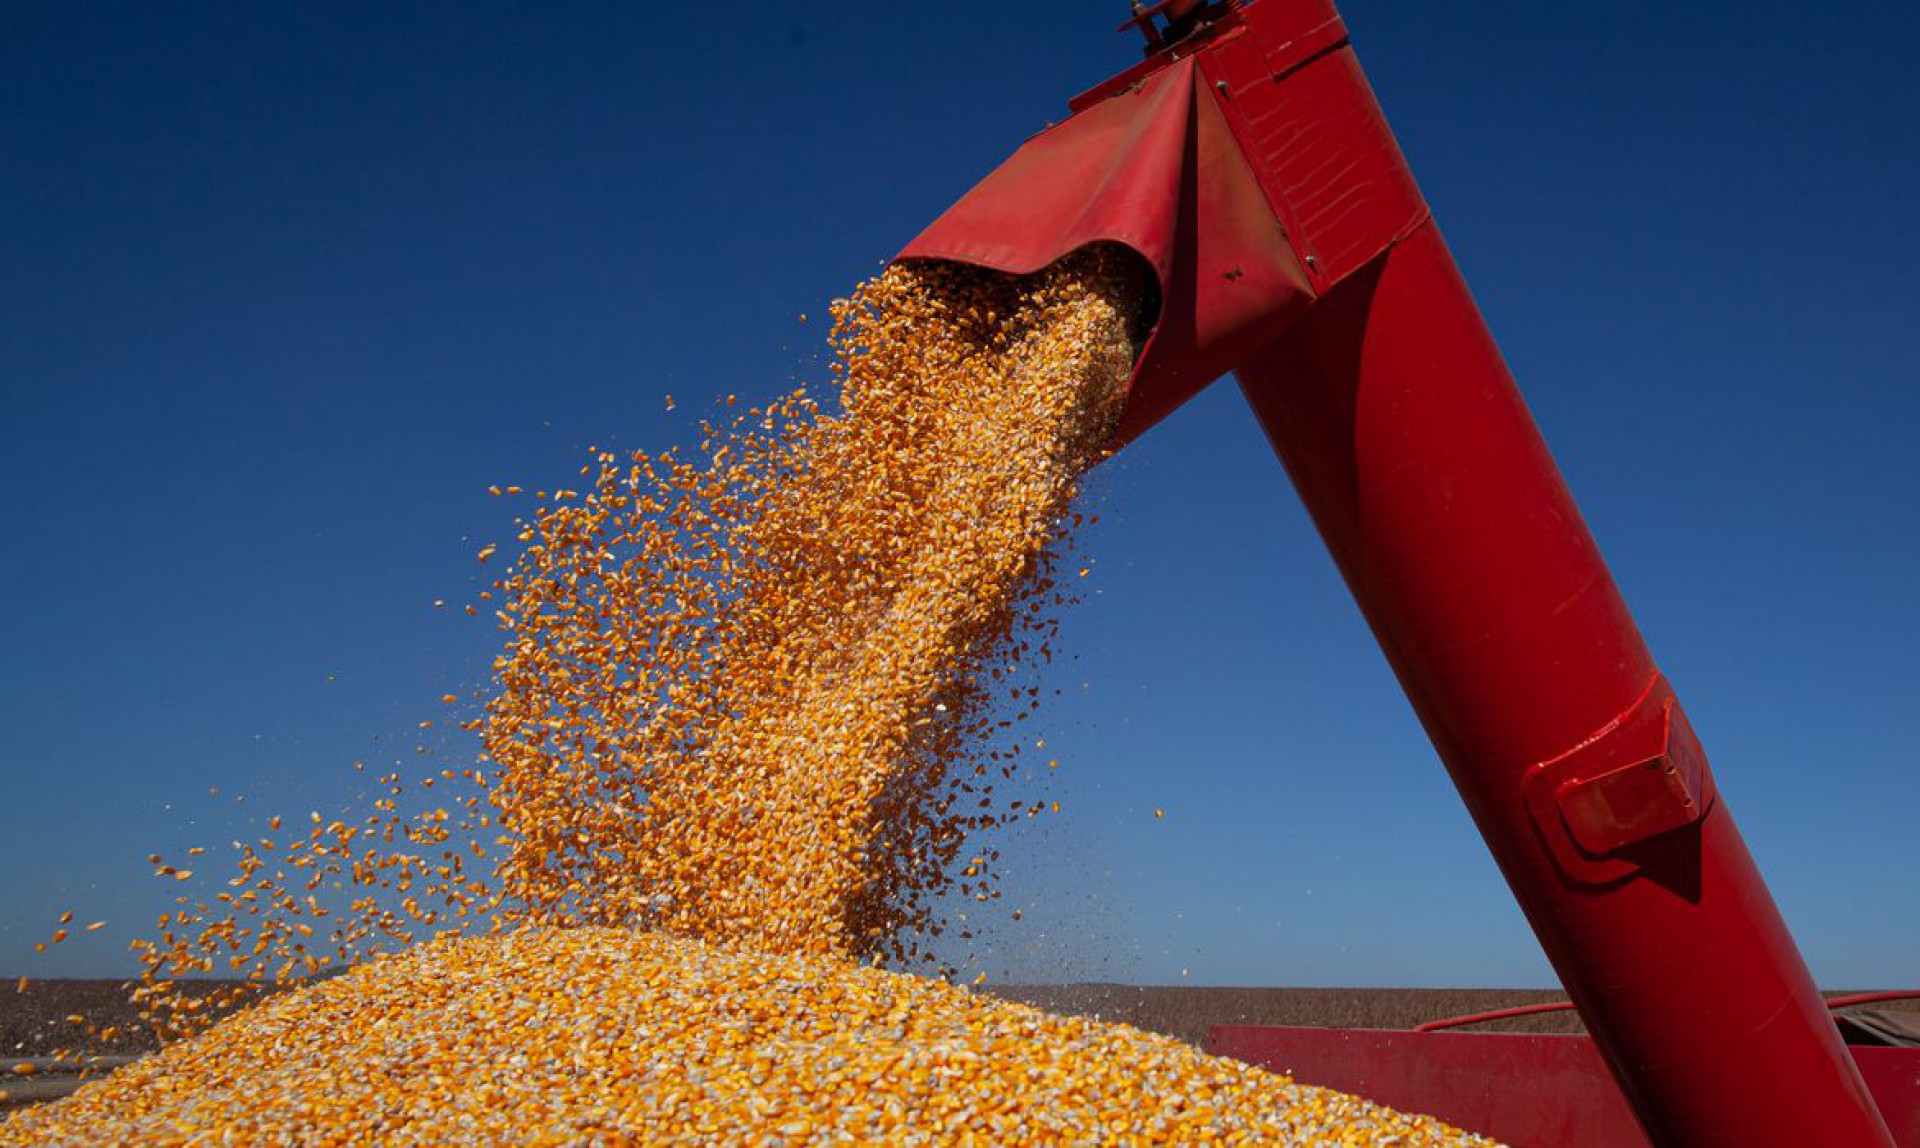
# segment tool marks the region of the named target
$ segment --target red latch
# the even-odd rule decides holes
[[[1691,726],[1665,678],[1660,675],[1630,709],[1573,750],[1531,769],[1524,784],[1526,802],[1536,826],[1562,869],[1576,879],[1595,884],[1620,880],[1634,875],[1640,866],[1622,852],[1649,839],[1696,824],[1713,805],[1714,787],[1706,757]]]
[[[1706,759],[1677,700],[1669,698],[1664,705],[1667,743],[1665,753],[1590,778],[1565,781],[1554,791],[1560,814],[1576,843],[1586,852],[1599,855],[1610,854],[1655,835],[1693,824],[1705,810]]]

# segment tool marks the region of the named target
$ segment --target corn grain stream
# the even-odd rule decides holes
[[[1104,454],[1133,361],[1142,306],[1126,256],[1095,248],[1032,277],[1009,278],[927,263],[894,266],[834,308],[836,411],[797,391],[705,424],[697,450],[592,452],[575,488],[536,491],[515,554],[471,611],[493,610],[506,639],[484,707],[463,722],[484,749],[477,763],[413,778],[382,767],[368,809],[268,820],[217,875],[203,849],[150,862],[180,893],[137,950],[144,970],[135,993],[163,1051],[0,1125],[0,1144],[893,1143],[1485,1143],[1442,1125],[1202,1054],[1169,1038],[988,999],[952,984],[937,951],[969,938],[955,906],[995,899],[995,828],[1052,812],[1029,781],[1047,770],[1029,719],[1072,572],[1062,568],[1077,482]],[[180,992],[183,978],[231,977],[221,993]]]

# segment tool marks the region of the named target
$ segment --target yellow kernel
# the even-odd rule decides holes
[[[1029,675],[1052,656],[1043,609],[1061,601],[1068,558],[1055,546],[1083,473],[1106,456],[1134,361],[1141,278],[1130,256],[1094,247],[1032,277],[996,276],[940,265],[894,266],[831,308],[835,395],[825,406],[799,390],[701,424],[699,446],[677,451],[588,452],[576,486],[541,489],[514,532],[522,549],[481,592],[504,631],[491,695],[474,721],[484,762],[450,771],[416,738],[432,769],[414,789],[446,804],[403,805],[411,775],[395,764],[362,814],[235,847],[235,872],[209,898],[185,893],[132,948],[142,962],[141,1018],[169,1041],[140,1068],[0,1123],[0,1146],[80,1140],[142,1143],[242,1130],[249,1140],[372,1143],[392,1140],[396,1112],[422,1140],[736,1143],[788,1139],[981,1143],[1339,1139],[1362,1125],[1408,1145],[1464,1142],[1442,1126],[1287,1081],[1133,1029],[1041,1013],[938,979],[882,968],[933,959],[935,938],[973,935],[946,903],[998,899],[991,831],[1044,805],[1004,799],[1026,750],[1047,747],[1018,725],[1042,694]],[[216,989],[182,987],[213,972],[237,978]]]

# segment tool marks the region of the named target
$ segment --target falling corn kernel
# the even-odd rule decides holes
[[[413,809],[397,765],[366,811],[281,840],[234,842],[235,874],[205,901],[184,895],[133,948],[146,969],[135,996],[164,1050],[61,1102],[0,1123],[0,1146],[72,1140],[176,1144],[233,1136],[267,1142],[756,1142],[770,1140],[1052,1142],[1124,1139],[1241,1142],[1359,1141],[1355,1128],[1408,1145],[1469,1143],[1437,1124],[1310,1088],[1125,1027],[1051,1016],[878,966],[932,963],[947,890],[989,902],[997,853],[977,841],[1042,802],[995,802],[991,786],[1028,742],[1013,732],[1041,695],[1006,679],[1048,658],[1068,507],[1083,473],[1105,456],[1138,341],[1136,280],[1123,255],[1092,248],[1035,277],[990,276],[936,263],[894,266],[832,309],[840,414],[828,414],[801,390],[709,426],[698,452],[589,452],[578,490],[554,488],[515,529],[523,551],[485,591],[506,637],[478,731],[486,767],[437,775],[464,788],[444,805]],[[209,996],[182,990],[180,978],[213,973],[240,978]]]

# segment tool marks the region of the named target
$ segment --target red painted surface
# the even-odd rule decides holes
[[[1140,252],[1160,280],[1163,310],[1130,392],[1123,442],[1231,367],[1299,491],[1520,904],[1640,1121],[1659,1145],[1888,1145],[1892,1142],[1744,845],[1676,697],[1656,667],[1429,214],[1330,4],[1319,0],[1210,5],[1187,37],[1075,101],[1075,117],[1031,141],[903,252],[1029,272],[1090,241],[1118,241]]]
[[[1683,1145],[1885,1144],[1885,1133],[1722,798],[1698,821],[1605,856],[1568,855],[1560,825],[1528,803],[1528,778],[1571,757],[1595,776],[1642,758],[1663,683],[1436,230],[1428,227],[1327,295],[1271,348],[1236,373],[1546,952],[1656,1143]]]
[[[1208,1050],[1289,1075],[1299,1081],[1367,1096],[1397,1109],[1436,1116],[1459,1127],[1491,1136],[1517,1148],[1644,1148],[1649,1142],[1590,1039],[1580,1036],[1440,1033],[1255,1026],[1217,1026],[1212,1032]],[[1849,1049],[1901,1148],[1920,1148],[1920,1049],[1876,1048]]]
[[[1413,1032],[1433,1032],[1507,1019],[1576,1010],[1572,1001],[1542,1003],[1492,1010],[1431,1020],[1415,1025]],[[1920,999],[1920,991],[1906,990],[1892,990],[1828,997],[1824,1003],[1830,1011],[1870,1004]]]
[[[1920,1000],[1920,990],[1887,990],[1845,995],[1828,998],[1825,1002],[1830,1009],[1839,1009],[1879,1003],[1913,1000]]]
[[[1432,1032],[1501,1020],[1575,1010],[1572,1001],[1544,1003],[1485,1011],[1427,1021],[1414,1026],[1413,1032]]]
[[[952,259],[1021,274],[1038,270],[1078,247],[1106,240],[1137,250],[1151,265],[1162,294],[1161,316],[1134,376],[1120,436],[1133,438],[1270,340],[1313,300],[1306,274],[1289,246],[1214,101],[1206,96],[1193,63],[1170,64],[1131,88],[1034,138],[910,244],[900,257]]]

